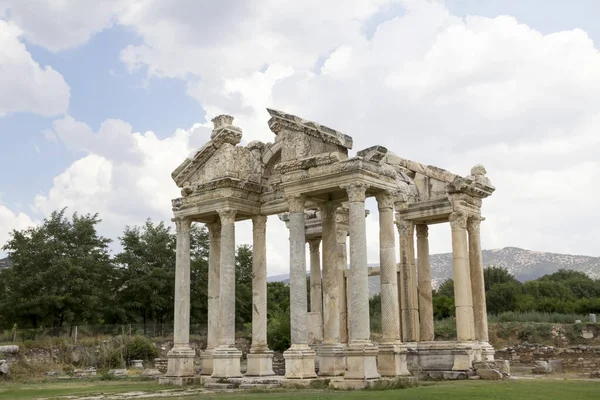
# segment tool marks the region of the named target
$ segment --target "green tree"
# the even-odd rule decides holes
[[[253,275],[252,270],[252,247],[248,245],[241,245],[237,247],[236,258],[236,325],[239,329],[245,324],[252,322],[252,279]]]
[[[442,282],[438,288],[435,292],[434,295],[445,296],[453,299],[454,297],[454,284],[453,279],[449,278]]]
[[[191,294],[190,299],[190,313],[191,323],[198,324],[206,324],[208,311],[208,263],[210,240],[207,228],[202,225],[192,223],[190,241],[191,272],[190,281],[190,290]]]
[[[156,225],[148,218],[144,226],[126,227],[123,236],[119,238],[123,251],[114,258],[120,267],[120,286],[118,292],[118,301],[126,310],[131,320],[141,320],[144,325],[144,332],[146,332],[147,324],[151,321],[163,324],[171,318],[173,310],[173,303],[175,264],[175,250],[176,242],[175,237],[170,231],[170,227],[165,226],[163,221]]]
[[[100,220],[97,214],[80,215],[75,212],[69,220],[65,215],[66,209],[54,212],[39,226],[20,231],[13,231],[9,240],[3,248],[9,255],[13,263],[13,267],[3,272],[3,300],[0,307],[5,320],[18,323],[22,327],[30,326],[36,328],[42,325],[56,327],[86,323],[100,323],[105,308],[110,307],[109,301],[110,287],[114,278],[114,271],[107,248],[110,240],[98,235],[96,227]]]
[[[494,285],[505,283],[520,283],[506,268],[493,266],[489,266],[484,269],[485,291],[489,291]]]

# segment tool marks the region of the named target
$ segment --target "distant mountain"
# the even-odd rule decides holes
[[[513,247],[507,247],[502,249],[488,250],[482,251],[484,265],[503,267],[507,269],[520,281],[536,279],[544,275],[553,273],[561,269],[580,271],[595,279],[600,279],[600,257],[539,252]],[[452,253],[443,253],[430,255],[432,282],[433,287],[437,287],[446,279],[452,277]],[[380,281],[378,276],[371,276],[369,280],[369,289],[371,295],[379,293]],[[268,281],[278,281],[289,282],[289,274],[268,277]],[[378,266],[376,263],[368,266]]]

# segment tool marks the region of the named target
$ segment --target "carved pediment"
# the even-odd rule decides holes
[[[183,189],[184,195],[188,195],[198,188],[213,181],[224,180],[228,181],[232,179],[242,182],[248,182],[260,185],[263,172],[263,166],[261,160],[261,154],[262,142],[252,142],[246,147],[237,146],[242,138],[241,129],[231,124],[233,118],[221,115],[212,120],[215,125],[210,141],[191,157],[187,159],[171,174],[177,186]]]

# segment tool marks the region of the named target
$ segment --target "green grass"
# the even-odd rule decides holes
[[[464,400],[500,400],[509,399],[532,400],[577,399],[577,400],[598,399],[600,391],[600,382],[555,380],[520,380],[500,382],[466,381],[427,383],[415,388],[378,391],[343,391],[298,389],[300,390],[241,391],[233,393],[204,393],[188,396],[162,398],[162,400],[175,400],[180,399],[191,400],[248,399],[298,399],[325,400],[332,399],[357,400],[366,399],[390,400],[394,399],[411,400],[457,399]],[[61,382],[54,382],[34,384],[0,384],[0,399],[34,399],[39,397],[52,398],[59,396],[79,396],[104,393],[109,394],[136,391],[154,392],[168,388],[152,382],[126,381],[77,381]]]
[[[144,391],[153,392],[166,389],[166,386],[159,386],[156,382],[124,380],[114,381],[109,381],[91,380],[87,381],[79,380],[71,380],[67,381],[57,381],[34,383],[12,383],[4,381],[0,381],[0,399],[34,399],[42,397],[47,398],[51,398],[59,396],[80,396],[98,394],[110,394],[134,391]]]

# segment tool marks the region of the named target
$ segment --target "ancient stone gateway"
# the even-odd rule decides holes
[[[338,377],[349,383],[376,379],[382,376],[404,376],[416,371],[467,371],[474,361],[494,359],[494,351],[488,342],[487,323],[479,226],[482,219],[480,209],[483,200],[494,191],[482,165],[475,166],[467,177],[398,157],[381,146],[369,147],[350,159],[347,151],[352,148],[352,138],[327,127],[269,108],[269,127],[275,135],[274,143],[251,142],[245,147],[239,146],[242,136],[241,129],[233,125],[233,117],[221,115],[213,119],[214,127],[210,140],[192,157],[185,161],[171,174],[183,196],[172,201],[177,233],[174,345],[168,355],[168,370],[161,382],[181,384],[194,379],[194,353],[189,344],[190,270],[190,226],[192,222],[205,223],[210,232],[208,328],[207,348],[202,355],[202,374],[218,378],[240,378],[240,351],[235,348],[235,222],[251,218],[253,225],[253,301],[252,344],[248,357],[247,376],[272,376],[272,351],[267,347],[266,280],[266,218],[277,214],[288,225],[290,241],[291,348],[284,352],[287,379],[315,379],[315,363],[320,376]],[[457,341],[434,341],[427,225],[450,221],[454,264]],[[380,266],[378,270],[367,268],[367,251],[365,198],[372,196],[377,199],[380,228]],[[382,341],[376,344],[370,341],[368,277],[371,272],[381,275]],[[310,246],[311,310],[307,310],[306,264],[305,251],[307,240]],[[397,265],[394,224],[398,227],[400,263]],[[349,239],[349,255],[346,246],[347,235]]]

